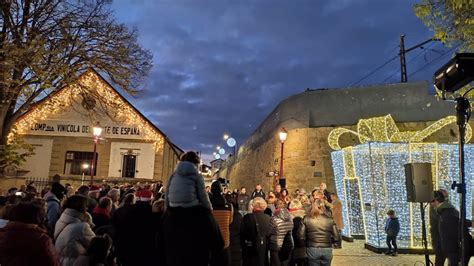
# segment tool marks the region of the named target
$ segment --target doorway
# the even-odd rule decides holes
[[[127,155],[123,155],[122,178],[135,178],[136,170],[136,166],[137,156],[132,154],[125,154]]]

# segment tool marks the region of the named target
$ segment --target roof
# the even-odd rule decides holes
[[[178,156],[184,151],[171,141],[166,134],[162,131],[145,116],[133,105],[113,86],[101,75],[93,68],[90,69],[79,75],[75,81],[79,80],[82,76],[87,74],[89,72],[93,72],[97,76],[110,88],[119,96],[121,100],[125,102],[128,105],[142,118],[156,131],[163,136],[164,140],[170,144],[174,151]],[[55,91],[34,104],[32,105],[30,109],[19,117],[18,121],[22,119],[27,116],[33,109],[42,104],[49,99],[53,98],[57,94],[64,89],[68,88],[69,84],[68,84]]]

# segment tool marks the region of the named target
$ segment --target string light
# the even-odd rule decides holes
[[[14,126],[15,130],[11,132],[11,135],[18,134],[27,134],[32,125],[40,121],[48,119],[54,114],[58,114],[65,111],[81,98],[85,90],[84,87],[90,93],[97,96],[105,107],[112,112],[113,120],[119,121],[130,126],[136,126],[140,131],[140,135],[143,135],[145,141],[153,144],[156,152],[162,149],[164,144],[164,137],[147,121],[128,103],[112,88],[105,82],[93,71],[88,71],[79,77],[77,81],[65,88],[60,90],[49,98],[45,100],[40,104],[36,106],[26,115],[17,121]]]
[[[331,131],[328,137],[329,146],[334,150],[341,150],[341,147],[339,142],[342,135],[348,133],[355,135],[359,138],[360,143],[375,142],[421,142],[431,135],[449,125],[456,123],[456,116],[449,116],[435,122],[426,128],[420,131],[407,131],[401,132],[390,114],[385,116],[366,119],[360,119],[357,125],[357,132],[346,128],[337,128]],[[472,138],[472,129],[468,123],[466,133],[466,143]]]
[[[336,188],[343,204],[343,220],[345,224],[343,234],[349,236],[365,234],[367,243],[375,247],[385,247],[385,239],[384,224],[387,210],[392,209],[396,212],[400,222],[400,232],[397,240],[400,248],[422,248],[421,237],[421,216],[418,203],[408,203],[405,182],[404,164],[418,162],[432,163],[433,179],[433,184],[436,189],[443,188],[449,191],[451,183],[459,178],[458,153],[458,145],[431,143],[392,143],[371,142],[332,152],[331,156],[333,164]],[[474,156],[474,145],[466,145],[465,150],[467,193],[466,197],[470,200],[472,193],[472,186],[471,181],[474,176]],[[457,193],[451,192],[449,197],[454,206],[459,206],[459,197]],[[467,204],[467,217],[472,216],[471,203],[468,199]],[[426,221],[428,221],[428,212],[426,212]],[[353,168],[353,173],[349,169]]]

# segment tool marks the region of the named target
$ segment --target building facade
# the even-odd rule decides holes
[[[49,178],[58,174],[64,182],[80,183],[89,183],[94,154],[94,144],[93,127],[98,126],[102,129],[102,133],[97,142],[94,177],[98,181],[112,181],[122,182],[167,180],[177,163],[182,150],[172,143],[167,136],[143,115],[103,78],[93,70],[89,70],[78,78],[76,82],[64,87],[54,94],[38,103],[27,113],[19,119],[15,125],[15,134],[19,134],[26,142],[34,146],[34,153],[19,170],[25,174],[0,180],[17,186],[29,179],[36,178]]]

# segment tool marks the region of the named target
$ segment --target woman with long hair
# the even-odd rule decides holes
[[[297,233],[298,242],[305,243],[309,266],[318,265],[331,265],[332,257],[332,253],[333,239],[339,239],[339,233],[336,225],[333,219],[327,215],[327,211],[324,202],[320,200],[316,200],[312,205],[310,212],[305,216],[301,225]]]

